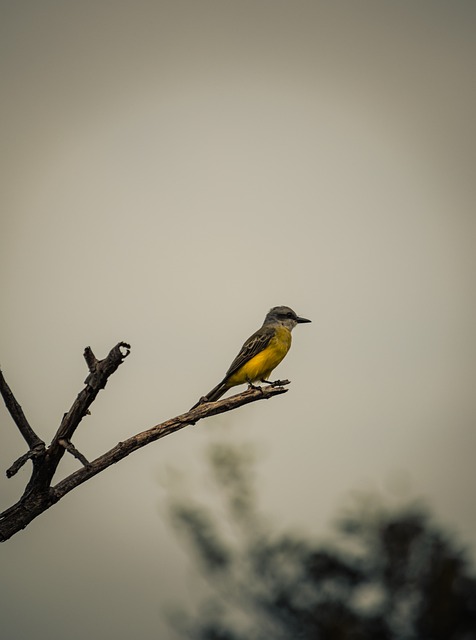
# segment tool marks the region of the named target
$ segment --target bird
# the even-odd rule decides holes
[[[239,353],[233,361],[221,382],[217,385],[197,402],[192,409],[203,403],[216,401],[231,387],[247,383],[250,387],[254,387],[253,383],[257,381],[274,384],[268,379],[272,372],[288,353],[291,345],[291,331],[298,324],[311,322],[311,320],[299,316],[288,306],[277,306],[270,309],[261,327],[245,341]]]

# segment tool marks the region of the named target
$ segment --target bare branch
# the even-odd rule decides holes
[[[85,348],[84,353],[83,355],[87,364],[89,370],[91,374],[95,374],[96,372],[98,362],[90,346],[89,346]]]
[[[119,342],[116,346],[112,348],[108,355],[102,360],[97,360],[90,347],[86,347],[83,355],[90,371],[89,376],[85,379],[85,384],[96,390],[103,389],[107,383],[107,379],[116,371],[119,366],[130,353],[131,348],[129,344],[124,342]]]
[[[44,443],[40,442],[34,449],[30,449],[29,451],[18,458],[11,466],[6,472],[6,476],[9,478],[13,477],[28,460],[43,457],[45,453],[46,449]]]
[[[90,347],[85,348],[84,356],[89,370],[84,389],[80,392],[69,410],[63,417],[61,424],[48,448],[34,433],[0,372],[0,387],[8,409],[23,436],[30,446],[30,450],[15,461],[6,473],[11,478],[30,458],[33,462],[33,472],[22,497],[17,503],[0,514],[0,541],[5,541],[25,527],[35,518],[56,503],[73,489],[144,446],[210,416],[230,411],[246,404],[285,393],[288,381],[279,381],[261,388],[251,388],[244,392],[215,402],[205,402],[185,413],[159,424],[120,443],[90,463],[72,444],[71,438],[84,416],[89,414],[89,408],[100,390],[104,388],[110,375],[114,373],[130,352],[130,345],[120,341],[103,360],[97,360]],[[66,450],[84,465],[52,487],[52,481],[60,461]]]
[[[64,439],[59,439],[59,443],[66,451],[72,455],[77,459],[85,466],[89,466],[89,462],[86,458],[71,442]]]
[[[0,391],[5,403],[7,409],[29,447],[31,451],[40,445],[44,447],[44,443],[34,432],[25,416],[21,407],[14,396],[3,375],[2,371],[0,369]]]
[[[23,436],[30,446],[30,450],[13,463],[6,473],[10,478],[31,458],[33,462],[33,472],[22,497],[16,504],[0,514],[0,541],[4,541],[28,525],[31,521],[57,501],[51,488],[51,483],[59,463],[66,449],[85,465],[89,464],[85,457],[71,444],[71,438],[83,417],[89,414],[89,407],[95,399],[100,390],[104,388],[110,375],[114,373],[130,352],[130,345],[120,341],[103,360],[98,361],[89,347],[85,351],[85,358],[90,372],[85,382],[86,386],[78,395],[71,408],[64,416],[60,426],[48,449],[32,430],[0,371],[0,388],[8,409]]]
[[[85,348],[84,356],[90,370],[89,374],[85,381],[86,386],[78,395],[70,409],[63,417],[61,424],[52,441],[47,453],[49,469],[50,482],[64,453],[65,449],[60,443],[61,440],[70,442],[73,435],[83,418],[90,413],[89,408],[94,401],[99,391],[105,387],[108,379],[117,369],[130,352],[130,345],[124,342],[119,342],[103,360],[97,361],[90,347]]]
[[[214,402],[201,404],[194,409],[157,425],[130,438],[120,443],[104,454],[100,456],[84,467],[73,473],[53,487],[54,498],[56,502],[73,489],[110,466],[118,462],[139,449],[157,440],[173,433],[187,426],[196,424],[199,420],[235,409],[249,403],[285,393],[289,390],[281,386],[270,385],[265,387],[247,390],[239,394]],[[289,381],[285,380],[280,383],[289,385]]]

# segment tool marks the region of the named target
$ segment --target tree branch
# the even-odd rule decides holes
[[[69,411],[64,415],[60,426],[55,435],[47,452],[47,456],[49,468],[48,480],[51,481],[65,450],[62,441],[70,443],[73,435],[83,418],[90,413],[89,408],[94,401],[100,390],[105,388],[108,379],[117,369],[124,360],[130,353],[130,345],[124,342],[120,342],[111,350],[105,359],[98,361],[94,355],[90,347],[85,347],[84,356],[90,372],[85,381],[86,386],[78,395]]]
[[[279,395],[289,391],[281,386],[274,386],[271,385],[256,389],[249,389],[239,394],[215,402],[202,404],[190,411],[168,420],[133,436],[117,445],[82,468],[74,472],[56,485],[53,489],[55,501],[59,500],[73,489],[112,465],[118,462],[139,449],[155,441],[173,433],[187,426],[196,424],[199,420],[235,409],[246,404]],[[281,384],[290,384],[287,380]]]
[[[37,435],[33,430],[25,416],[21,407],[14,396],[3,375],[2,371],[0,369],[0,392],[4,400],[7,409],[20,432],[30,448],[32,450],[41,445],[45,446],[45,444]]]
[[[120,341],[102,361],[97,359],[89,346],[83,353],[90,373],[85,381],[85,388],[80,392],[69,410],[64,416],[56,433],[47,449],[44,442],[34,433],[0,372],[0,387],[5,403],[20,431],[30,447],[29,451],[16,460],[6,473],[10,478],[31,458],[33,463],[33,471],[23,495],[17,503],[0,514],[0,541],[5,541],[25,527],[40,514],[55,504],[69,492],[107,468],[148,444],[208,417],[235,409],[249,403],[279,395],[288,391],[284,387],[289,381],[282,381],[260,388],[252,388],[234,396],[214,402],[202,403],[186,413],[156,425],[121,442],[107,452],[90,462],[73,446],[71,439],[84,416],[89,414],[89,408],[100,390],[105,387],[109,377],[114,373],[130,352],[130,345]],[[65,450],[69,452],[81,462],[83,466],[52,487],[52,481]]]
[[[88,466],[90,463],[82,453],[70,442],[64,439],[60,439],[59,444],[69,453],[78,460],[85,466]]]
[[[32,459],[34,464],[36,458],[40,458],[44,456],[46,450],[45,445],[42,441],[41,443],[18,458],[11,466],[6,472],[7,479],[13,477],[28,460]]]

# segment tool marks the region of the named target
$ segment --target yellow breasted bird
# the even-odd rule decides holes
[[[200,400],[192,409],[204,402],[210,402],[218,400],[227,390],[234,386],[247,383],[251,386],[254,381],[269,382],[269,377],[271,373],[287,354],[291,345],[291,331],[298,324],[311,322],[310,320],[300,317],[290,308],[286,306],[278,306],[272,308],[266,316],[263,325],[251,336],[246,340],[237,356],[233,361],[222,381]]]

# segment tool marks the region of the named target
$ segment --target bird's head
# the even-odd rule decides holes
[[[292,309],[286,306],[277,306],[270,309],[265,319],[264,324],[273,324],[277,323],[282,325],[291,330],[298,324],[311,322],[311,320],[298,316]]]

